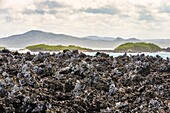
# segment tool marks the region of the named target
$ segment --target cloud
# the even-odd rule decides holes
[[[46,15],[44,14],[56,15],[58,13],[58,9],[66,7],[65,6],[64,4],[60,4],[58,1],[46,0],[45,1],[39,0],[35,0],[32,4],[32,6],[24,8],[23,7],[22,14],[33,15],[37,15],[35,14],[40,15]]]
[[[95,9],[89,8],[85,10],[81,10],[87,13],[98,14],[105,14],[114,15],[119,13],[120,11],[117,9],[113,7],[111,8],[100,8],[96,9],[98,8]]]
[[[59,11],[58,10],[66,7],[65,4],[61,4],[57,1],[45,0],[46,1],[37,0],[33,2],[32,7],[28,7],[23,9],[22,14],[33,15],[37,15],[35,14],[41,15],[48,14],[52,15],[56,15]]]
[[[48,14],[55,15],[59,12],[56,10],[50,10],[49,9]]]
[[[2,6],[4,1],[5,0],[0,0],[0,6]]]
[[[65,7],[64,6],[56,1],[45,0],[47,1],[43,1],[36,3],[38,7],[42,7],[42,8],[46,7],[50,9],[61,7]]]
[[[4,0],[0,0],[0,5],[3,1]]]
[[[169,13],[170,15],[170,5],[168,6],[164,6],[160,8],[160,12],[163,13]]]
[[[0,9],[0,14],[5,14],[9,13],[9,9]]]
[[[22,14],[32,15],[36,15],[36,14],[40,15],[49,14],[54,15],[58,13],[58,11],[56,10],[48,10],[48,11],[41,9],[36,9],[34,10],[30,9],[26,9],[22,11]]]
[[[37,14],[44,15],[45,11],[46,10],[36,10],[38,9],[34,10],[30,9],[26,9],[22,11],[23,14],[32,15],[33,14]]]
[[[10,16],[6,16],[5,19],[7,23],[11,22],[15,19],[14,18]]]
[[[155,21],[155,18],[152,16],[153,15],[148,12],[144,11],[145,12],[141,12],[139,16],[139,20],[151,21]]]
[[[169,31],[170,19],[170,3],[162,2],[165,0],[144,0],[140,1],[132,0],[4,0],[0,0],[0,22],[2,35],[4,33],[8,34],[16,31],[17,33],[22,32],[33,29],[37,29],[54,32],[65,33],[76,35],[83,36],[91,34],[94,35],[117,36],[121,35],[127,37],[127,36],[150,37],[154,35],[158,32],[164,36],[166,35],[170,37],[169,32],[165,33],[166,30]],[[161,29],[165,29],[162,32]]]

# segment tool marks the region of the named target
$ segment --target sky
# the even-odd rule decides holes
[[[134,37],[142,39],[153,39],[170,38],[170,0],[0,0],[0,37],[3,37],[26,32],[30,30],[39,30],[51,32],[55,33],[59,33],[82,37],[84,36],[93,35],[102,36],[117,37],[130,38]]]

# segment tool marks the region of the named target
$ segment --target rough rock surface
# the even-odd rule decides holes
[[[1,51],[0,56],[0,113],[6,112],[33,113],[43,112],[52,113],[56,112],[75,113],[86,113],[84,112],[92,113],[96,113],[100,112],[105,113],[119,113],[130,112],[134,113],[138,112],[149,113],[166,113],[170,112],[170,60],[161,58],[160,56],[155,57],[142,55],[132,56],[123,55],[115,58],[104,53],[98,53],[94,56],[88,56],[77,51],[64,50],[64,51],[57,54],[41,53],[37,55],[32,55],[29,53],[24,54],[14,53],[7,51]]]

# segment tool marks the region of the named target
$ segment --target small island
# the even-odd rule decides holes
[[[25,48],[31,51],[58,51],[67,49],[70,50],[74,50],[85,51],[89,51],[92,49],[86,48],[84,48],[79,46],[71,45],[67,46],[59,45],[49,45],[43,44],[40,44],[36,45],[28,46]]]
[[[0,51],[1,50],[5,49],[5,47],[0,47]]]
[[[158,45],[151,43],[140,42],[136,43],[128,42],[130,43],[126,43],[121,45],[114,49],[116,50],[113,51],[118,52],[135,52],[133,53],[140,52],[158,52],[162,50]]]

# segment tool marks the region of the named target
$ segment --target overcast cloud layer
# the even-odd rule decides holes
[[[35,29],[57,33],[70,34],[70,35],[79,36],[95,35],[102,36],[111,36],[115,37],[119,36],[127,38],[131,37],[144,38],[170,38],[170,0],[108,0],[0,0],[0,37],[7,36],[14,34],[21,33],[34,29]]]

